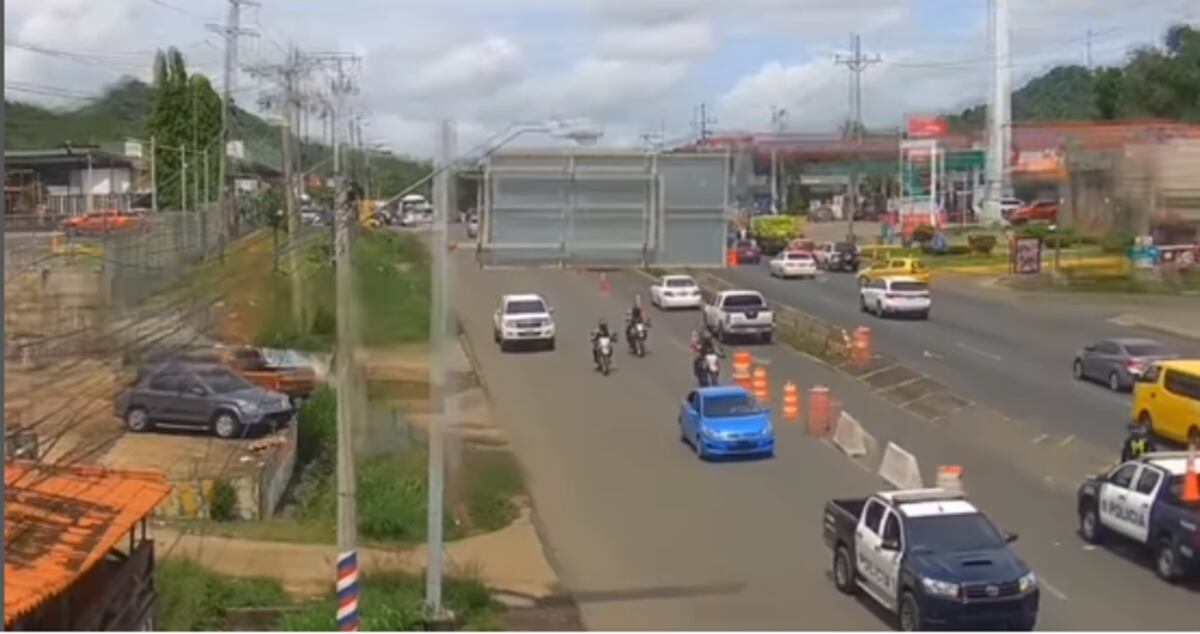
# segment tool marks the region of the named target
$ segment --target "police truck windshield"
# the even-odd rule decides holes
[[[978,551],[1000,549],[1006,547],[1006,540],[984,515],[979,513],[944,515],[904,518],[905,536],[910,552],[941,553]]]

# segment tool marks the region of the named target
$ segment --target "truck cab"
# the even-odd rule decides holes
[[[1119,465],[1107,473],[1090,477],[1079,487],[1078,506],[1080,534],[1088,543],[1099,544],[1113,538],[1137,544],[1154,554],[1155,571],[1164,581],[1173,582],[1182,577],[1200,572],[1200,502],[1187,502],[1183,493],[1188,461],[1188,452],[1153,452]]]
[[[833,578],[842,593],[853,594],[861,590],[896,617],[901,630],[912,631],[944,626],[963,631],[986,625],[1000,625],[1019,630],[1032,630],[1036,624],[1040,596],[1035,575],[1008,545],[1016,538],[999,531],[983,513],[960,495],[940,489],[881,492],[866,498],[836,499],[826,503],[823,534],[826,544],[834,551]]]

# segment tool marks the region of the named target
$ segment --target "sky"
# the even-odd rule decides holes
[[[241,68],[235,77],[235,100],[253,111],[276,87],[251,69],[281,62],[289,43],[306,52],[345,51],[360,55],[359,89],[350,106],[364,116],[366,140],[422,159],[436,153],[440,120],[455,120],[461,150],[475,149],[516,121],[587,117],[603,129],[602,145],[639,145],[644,134],[658,133],[673,142],[694,136],[697,105],[704,102],[715,131],[766,131],[773,107],[785,108],[788,131],[833,133],[847,119],[850,71],[836,60],[848,53],[851,32],[860,34],[864,53],[879,56],[862,74],[864,119],[868,127],[897,127],[907,116],[954,112],[986,99],[987,75],[987,0],[261,0],[242,9],[242,26],[258,33],[238,38]],[[5,0],[5,96],[64,108],[81,104],[126,74],[149,80],[153,50],[172,45],[182,50],[191,70],[207,74],[219,87],[223,79],[223,41],[210,27],[224,23],[228,0]],[[1058,64],[1086,62],[1090,29],[1093,64],[1118,64],[1136,46],[1157,43],[1170,23],[1200,21],[1200,0],[1010,0],[1014,86]],[[550,146],[554,141],[528,134],[519,143]]]

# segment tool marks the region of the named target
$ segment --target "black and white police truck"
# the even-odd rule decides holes
[[[944,625],[957,630],[969,630],[992,624],[1017,630],[1032,630],[1036,625],[1040,596],[1036,576],[1008,545],[1017,537],[1000,532],[985,515],[959,494],[937,489],[880,492],[868,498],[834,499],[825,504],[823,538],[834,552],[833,575],[837,588],[848,595],[861,590],[895,615],[902,631],[916,631]]]
[[[1200,573],[1200,504],[1183,502],[1182,493],[1188,458],[1187,452],[1154,452],[1121,464],[1105,474],[1090,476],[1080,487],[1078,493],[1079,532],[1086,541],[1097,544],[1111,536],[1141,544],[1154,552],[1156,574],[1170,583],[1188,575]]]

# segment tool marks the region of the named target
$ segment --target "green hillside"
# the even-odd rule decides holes
[[[1160,47],[1146,47],[1132,52],[1123,66],[1093,69],[1076,66],[1059,66],[1030,81],[1012,94],[1013,119],[1017,121],[1104,120],[1151,117],[1187,121],[1200,121],[1200,31],[1186,25],[1177,25],[1169,28]],[[979,105],[947,117],[949,127],[957,130],[978,129],[986,123],[986,106]]]
[[[77,109],[53,109],[5,98],[5,149],[35,149],[57,147],[65,143],[107,145],[128,137],[145,139],[147,122],[155,95],[155,88],[136,79],[126,78],[113,85],[96,99]],[[280,130],[252,113],[235,108],[233,124],[245,147],[247,159],[274,167],[280,163]],[[431,168],[429,163],[382,152],[374,152],[372,156],[372,175],[378,191],[385,195],[396,192],[425,175]],[[328,146],[305,142],[301,152],[305,165],[311,165],[330,153]],[[330,174],[332,167],[327,160],[317,171],[325,176]]]

